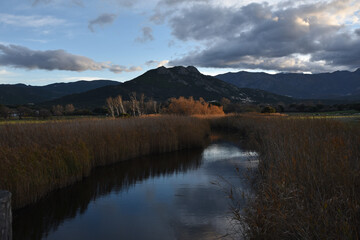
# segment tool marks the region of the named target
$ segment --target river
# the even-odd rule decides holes
[[[229,184],[233,184],[236,188],[246,192],[250,191],[248,181],[243,173],[256,166],[257,153],[242,150],[238,145],[229,141],[217,140],[202,150],[183,151],[155,156],[144,157],[123,162],[108,166],[96,168],[91,175],[82,181],[60,190],[53,192],[35,204],[14,212],[13,227],[14,240],[34,239],[64,240],[81,239],[91,240],[100,239],[152,239],[156,240],[167,239],[201,239],[232,238],[234,229],[229,208],[230,203],[226,193]],[[239,170],[238,174],[235,169]]]

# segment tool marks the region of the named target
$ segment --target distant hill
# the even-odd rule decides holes
[[[105,105],[106,98],[110,96],[114,97],[121,94],[125,100],[128,99],[131,92],[135,92],[140,95],[142,92],[148,98],[152,98],[158,101],[163,101],[169,98],[183,96],[187,97],[192,96],[195,98],[203,97],[206,101],[215,100],[219,100],[224,97],[228,98],[233,101],[240,102],[259,102],[264,103],[287,102],[292,102],[291,98],[286,97],[260,90],[242,88],[242,89],[213,77],[201,74],[195,67],[179,67],[168,68],[162,67],[151,70],[134,79],[115,86],[107,86],[82,93],[69,95],[46,103],[48,105],[73,103],[76,107],[96,107]]]
[[[22,84],[16,84],[12,85],[8,84],[0,84],[0,104],[19,104],[38,103],[55,99],[59,98],[63,96],[71,94],[84,92],[101,87],[111,85],[115,85],[119,84],[119,82],[107,80],[96,80],[94,81],[80,81],[68,83],[57,83],[44,86],[33,86]]]
[[[356,72],[342,71],[338,71],[331,73],[309,74],[280,73],[278,74],[254,73],[241,71],[236,73],[229,73],[218,75],[215,77],[229,83],[233,84],[241,88],[259,89],[282,95],[303,99],[350,99],[348,100],[356,99],[360,99],[360,67]]]

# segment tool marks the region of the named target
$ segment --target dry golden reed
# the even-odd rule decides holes
[[[209,126],[207,122],[196,118],[175,116],[120,119],[95,119],[52,122],[37,124],[6,124],[0,126],[0,189],[5,189],[13,192],[13,207],[18,208],[36,201],[52,190],[66,186],[87,176],[94,167],[129,159],[144,155],[168,152],[183,149],[203,146],[209,133]]]
[[[259,174],[255,186],[256,195],[242,215],[240,209],[234,209],[234,217],[241,224],[245,224],[245,235],[251,239],[359,239],[360,234],[360,123],[347,123],[333,120],[321,119],[299,119],[284,117],[261,117],[257,115],[242,115],[213,120],[212,126],[241,131],[260,154]],[[234,206],[241,206],[235,203]]]

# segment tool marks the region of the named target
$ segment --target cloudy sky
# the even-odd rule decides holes
[[[160,66],[193,65],[199,68],[202,73],[211,74],[242,70],[276,72],[323,72],[339,70],[353,70],[360,67],[360,0],[312,0],[296,1],[284,0],[260,1],[238,0],[87,0],[13,0],[0,2],[0,83],[16,83],[21,82],[33,85],[42,85],[55,82],[100,79],[110,79],[120,81],[129,80],[152,68]]]

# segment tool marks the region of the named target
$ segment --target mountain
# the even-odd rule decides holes
[[[338,71],[331,73],[308,74],[281,73],[277,74],[255,73],[241,71],[236,73],[228,73],[215,76],[217,78],[229,83],[233,84],[241,88],[259,89],[282,95],[303,99],[335,99],[339,98],[344,99],[348,97],[351,99],[351,96],[360,94],[360,68],[354,72],[344,71]]]
[[[57,83],[44,86],[33,86],[22,84],[17,84],[13,85],[7,84],[0,84],[0,104],[17,104],[38,103],[55,99],[59,98],[63,96],[71,94],[84,92],[101,87],[111,85],[115,85],[119,84],[119,82],[107,80],[97,80],[95,81],[80,81],[69,83]]]
[[[168,68],[162,67],[151,70],[134,79],[115,86],[107,86],[82,93],[69,95],[56,100],[44,103],[48,105],[61,104],[73,104],[77,107],[96,107],[104,105],[107,97],[113,96],[122,95],[125,100],[129,99],[129,95],[133,92],[139,94],[143,93],[147,98],[151,98],[158,101],[163,101],[169,98],[182,96],[187,97],[192,96],[195,98],[203,97],[206,101],[215,100],[219,100],[224,97],[228,98],[233,101],[240,102],[260,102],[264,103],[285,102],[291,102],[291,98],[286,97],[260,90],[242,88],[242,89],[213,77],[201,74],[194,66],[186,67],[176,66],[178,67]]]

